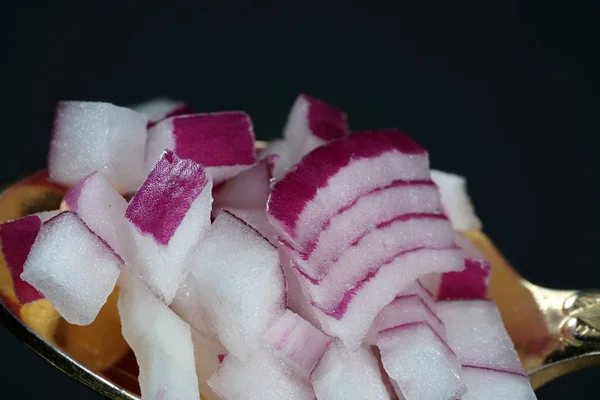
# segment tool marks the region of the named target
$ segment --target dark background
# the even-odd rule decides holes
[[[161,95],[187,100],[196,111],[243,109],[252,114],[258,138],[265,139],[279,135],[290,106],[299,92],[319,97],[346,110],[352,128],[399,127],[429,149],[433,166],[465,175],[485,229],[524,276],[538,284],[558,288],[600,287],[600,268],[591,251],[598,238],[598,209],[596,203],[598,172],[597,142],[600,80],[598,11],[576,2],[557,4],[504,1],[498,6],[448,2],[424,2],[391,8],[370,0],[355,7],[347,2],[323,2],[314,6],[298,2],[180,3],[174,0],[157,6],[149,2],[92,8],[85,1],[80,5],[52,2],[20,7],[5,4],[0,14],[0,85],[2,101],[0,179],[3,183],[44,166],[54,105],[58,99],[101,100],[126,105]],[[27,349],[0,326],[0,399],[72,398],[99,399],[97,395],[70,380]],[[600,379],[600,370],[580,373],[553,383],[538,391],[539,399],[562,399],[594,387],[591,381]]]

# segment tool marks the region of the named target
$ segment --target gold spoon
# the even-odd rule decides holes
[[[534,389],[568,373],[600,364],[600,291],[560,290],[542,288],[531,283],[519,276],[483,232],[473,230],[462,232],[492,261],[492,273],[490,283],[490,296],[499,307],[505,326],[513,341]],[[107,366],[105,360],[99,360],[103,354],[102,343],[94,342],[96,347],[83,343],[79,346],[65,346],[60,337],[61,329],[70,327],[63,319],[59,320],[59,329],[49,330],[48,305],[18,312],[11,300],[2,290],[13,284],[10,277],[3,269],[7,267],[1,259],[0,268],[0,322],[20,340],[53,365],[74,379],[110,399],[119,400],[139,400],[139,387],[137,381],[137,366],[131,352],[120,361]],[[39,173],[10,187],[0,194],[0,223],[39,211],[58,209],[62,194],[59,188],[49,184],[44,173]],[[71,336],[70,340],[83,340],[81,336]],[[256,144],[258,150],[264,148],[264,142]],[[109,343],[113,339],[118,343],[120,338],[109,338]],[[39,321],[46,321],[46,325],[41,326]],[[52,320],[52,326],[56,327],[56,320]]]

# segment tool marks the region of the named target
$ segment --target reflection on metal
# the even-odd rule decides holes
[[[54,366],[72,378],[90,388],[109,399],[120,400],[140,400],[139,396],[124,389],[124,379],[120,381],[115,381],[107,379],[101,373],[90,370],[70,357],[58,348],[39,336],[10,312],[4,305],[0,305],[0,322],[22,342]],[[127,379],[132,379],[137,380],[136,376],[127,376]]]

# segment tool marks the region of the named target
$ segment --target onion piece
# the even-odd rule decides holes
[[[308,250],[304,253],[299,253],[300,259],[299,264],[312,276],[320,276],[320,271],[316,268],[310,272],[310,265],[317,267],[338,259],[345,250],[362,237],[381,224],[407,214],[439,213],[441,206],[439,193],[432,181],[406,181],[398,180],[385,187],[376,189],[358,199],[353,203],[339,212],[328,220],[314,242],[307,244]]]
[[[318,99],[303,94],[298,96],[289,114],[283,133],[284,138],[289,142],[293,158],[289,166],[297,163],[304,155],[330,141],[347,136],[350,132],[347,122],[346,114],[342,111]]]
[[[298,315],[287,309],[279,320],[270,327],[264,334],[264,340],[276,349],[282,357],[292,363],[303,374],[308,378],[332,339],[323,333]]]
[[[466,386],[460,381],[461,366],[456,356],[446,343],[446,331],[444,323],[436,315],[436,306],[431,297],[422,286],[416,282],[382,310],[377,317],[373,325],[374,333],[370,336],[376,338],[385,370],[393,380],[398,391],[408,399],[455,399],[465,392]]]
[[[486,299],[491,273],[491,264],[485,257],[470,241],[460,234],[456,234],[456,243],[465,251],[465,268],[461,271],[456,271],[439,274],[432,274],[421,278],[422,283],[435,298],[441,300],[468,299]]]
[[[216,184],[226,180],[253,166],[256,162],[252,121],[246,113],[240,112],[223,112],[219,113],[198,114],[170,117],[157,124],[148,131],[148,141],[146,157],[146,165],[149,170],[165,150],[171,150],[178,156],[184,159],[189,159],[203,165]]]
[[[144,162],[145,154],[147,117],[130,109],[116,106],[108,103],[90,102],[64,101],[58,104],[55,117],[54,126],[50,147],[48,166],[50,180],[67,187],[73,186],[95,171],[100,171],[120,193],[130,193],[135,191],[144,179],[145,171]]]
[[[295,148],[304,150],[303,155],[311,151],[315,148],[330,141],[341,138],[348,135],[350,131],[348,127],[346,114],[342,111],[328,104],[323,101],[307,95],[301,94],[296,100],[289,114],[284,131],[283,136],[293,144]]]
[[[321,324],[316,311],[305,294],[300,281],[301,277],[298,274],[296,268],[291,260],[290,261],[285,252],[280,247],[279,252],[280,259],[286,282],[286,293],[287,307],[312,324],[315,328],[322,329]]]
[[[275,161],[278,157],[273,155],[262,159],[258,164],[223,183],[215,195],[214,206],[218,208],[251,209],[260,209],[264,213],[270,190],[270,182]]]
[[[279,244],[277,240],[277,234],[268,220],[264,209],[255,208],[251,209],[227,208],[227,212],[231,213],[257,231],[275,247]],[[224,209],[213,208],[213,215],[215,219]]]
[[[373,324],[373,329],[377,334],[382,331],[386,331],[397,327],[415,323],[426,322],[445,343],[446,339],[446,329],[444,324],[437,315],[435,309],[436,307],[429,295],[429,299],[424,298],[421,294],[412,294],[413,290],[408,290],[403,292],[397,297],[379,313]]]
[[[127,208],[127,201],[115,190],[101,173],[95,171],[76,185],[69,189],[65,195],[64,200],[67,209],[76,213],[86,224],[90,229],[100,237],[124,259],[128,259],[130,250],[126,247],[130,242],[125,226],[125,212]]]
[[[128,229],[133,241],[133,251],[131,265],[154,294],[163,300],[166,304],[170,304],[189,271],[188,256],[210,226],[210,214],[212,203],[212,181],[202,166],[190,160],[182,160],[170,151],[163,154],[129,204],[125,214]]]
[[[303,292],[300,282],[292,262],[289,258],[287,253],[279,244],[275,230],[269,222],[266,216],[264,209],[228,209],[227,211],[231,213],[255,229],[270,242],[273,246],[277,246],[280,263],[284,274],[285,281],[286,303],[287,308],[296,313],[317,328],[321,329],[321,326],[315,310]]]
[[[183,102],[164,97],[158,97],[130,107],[132,109],[142,114],[146,115],[149,121],[146,127],[150,128],[162,120],[174,116],[192,114],[193,112],[189,106]]]
[[[220,400],[217,394],[213,391],[208,382],[211,376],[215,373],[225,356],[226,350],[220,342],[215,337],[207,337],[192,329],[192,340],[194,347],[194,352],[196,373],[198,380],[200,393],[205,400]]]
[[[512,342],[504,327],[499,311],[493,302],[488,300],[453,300],[437,302],[437,314],[444,321],[447,331],[447,342],[456,354],[463,367],[473,367],[486,368],[526,376]]]
[[[462,371],[461,378],[467,386],[467,392],[462,396],[461,400],[504,400],[508,399],[515,400],[535,400],[536,396],[532,389],[528,378],[524,376],[500,371],[496,371],[484,368],[470,367],[464,367]]]
[[[323,356],[311,374],[311,380],[316,395],[319,400],[337,400],[341,399],[348,400],[387,400],[391,399],[382,377],[377,360],[373,353],[361,346],[354,350],[349,350],[339,340],[334,340],[328,347]]]
[[[329,335],[339,337],[349,348],[356,348],[366,336],[375,316],[402,291],[419,277],[421,273],[436,271],[460,270],[463,266],[463,258],[462,251],[456,248],[442,249],[435,249],[421,248],[392,257],[388,262],[369,271],[365,278],[348,290],[333,309],[322,310],[316,305],[317,313],[322,325],[323,330]]]
[[[409,137],[395,130],[379,130],[356,133],[343,139],[336,140],[314,150],[305,156],[299,164],[283,178],[275,183],[270,196],[267,209],[270,220],[280,235],[302,253],[307,250],[307,245],[313,241],[330,218],[362,196],[378,188],[384,187],[399,179],[408,180],[429,180],[429,165],[427,153]]]
[[[25,263],[43,223],[48,220],[59,214],[59,210],[34,214],[0,224],[0,239],[2,255],[12,278],[12,282],[15,294],[21,305],[31,303],[44,297],[39,291],[21,278]]]
[[[200,391],[206,400],[219,400],[218,396],[215,394],[207,383],[208,380],[216,370],[219,364],[219,355],[226,353],[226,350],[214,335],[210,323],[209,316],[206,309],[201,305],[193,276],[189,274],[184,282],[179,289],[170,307],[178,316],[192,328],[192,340],[194,347],[195,363]]]
[[[213,336],[212,328],[210,327],[208,311],[202,305],[197,290],[195,280],[190,272],[179,288],[173,300],[170,305],[170,308],[195,331],[204,337],[209,337]]]
[[[289,364],[282,360],[274,349],[266,348],[257,348],[244,359],[239,359],[230,354],[224,357],[219,367],[213,376],[207,382],[222,400],[247,400],[251,399],[270,400],[316,400],[315,396],[309,380],[296,372]]]
[[[133,270],[125,268],[119,280],[120,292],[118,304],[119,314],[121,318],[123,336],[134,352],[140,369],[139,379],[142,398],[147,399],[165,399],[198,400],[200,396],[195,368],[194,349],[190,327],[184,322],[160,300],[151,293],[141,280],[136,277]]]
[[[260,158],[263,159],[267,157],[271,157],[276,156],[277,158],[274,164],[273,171],[273,176],[274,180],[278,180],[282,178],[290,167],[294,165],[295,155],[292,147],[289,141],[281,139],[270,140],[267,148],[260,154]]]
[[[278,180],[305,155],[316,148],[330,141],[344,137],[350,133],[346,119],[346,115],[340,110],[318,99],[305,95],[299,95],[290,111],[283,133],[284,139],[272,140],[261,158],[268,155],[277,155],[273,177]]]
[[[318,271],[315,277],[302,270],[302,274],[311,278],[302,280],[310,284],[305,285],[306,292],[314,302],[325,308],[330,306],[345,293],[347,289],[363,279],[369,272],[386,263],[390,258],[422,248],[437,249],[453,248],[455,244],[452,228],[447,219],[442,214],[407,214],[382,223],[358,239],[335,260],[325,265],[313,267],[312,271]],[[419,275],[418,271],[410,275]],[[419,265],[412,268],[420,269]]]
[[[466,184],[466,179],[458,175],[436,170],[431,170],[431,178],[439,188],[441,196],[444,211],[451,220],[456,231],[464,231],[472,229],[479,230],[482,228],[482,223],[475,213],[473,204],[468,194]]]
[[[87,325],[91,324],[113,290],[124,262],[105,242],[89,229],[83,221],[73,212],[63,212],[43,224],[32,246],[24,266],[21,278],[30,284],[50,300],[58,312],[70,323],[78,325]]]
[[[276,249],[262,236],[250,226],[226,210],[219,214],[210,228],[202,243],[192,255],[192,271],[201,305],[207,310],[212,328],[220,341],[234,357],[243,358],[260,345],[262,336],[266,329],[284,313],[285,302],[284,279]]]
[[[382,361],[386,371],[396,384],[406,399],[431,400],[442,399],[451,400],[458,399],[466,390],[465,384],[460,380],[461,366],[454,353],[443,340],[427,322],[414,322],[390,328],[379,332],[379,338],[377,344],[381,352]]]

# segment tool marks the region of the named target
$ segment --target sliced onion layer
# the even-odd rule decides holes
[[[280,235],[300,251],[306,251],[307,244],[313,241],[331,217],[360,197],[376,189],[389,185],[395,180],[429,180],[429,173],[427,152],[405,135],[395,130],[381,130],[356,133],[343,139],[334,141],[316,149],[304,157],[300,163],[283,178],[274,185],[268,204],[268,215]]]
[[[303,279],[305,290],[312,300],[324,309],[329,309],[334,306],[350,287],[354,287],[370,273],[376,273],[377,269],[397,256],[401,258],[403,254],[408,254],[416,249],[443,249],[455,247],[454,237],[451,226],[443,215],[435,214],[408,214],[384,223],[360,238],[341,255],[339,259],[335,260],[329,264],[318,268],[321,272],[320,278]],[[403,266],[403,268],[415,270],[408,275],[415,276],[423,275],[424,271],[419,264]]]
[[[347,290],[335,308],[324,310],[319,309],[318,315],[324,331],[330,335],[339,337],[347,346],[356,347],[365,337],[375,317],[384,306],[388,304],[402,291],[423,273],[430,273],[436,271],[460,270],[463,265],[463,258],[461,250],[455,248],[445,249],[435,249],[421,248],[395,256],[388,262],[370,271],[363,280],[359,282],[353,287]],[[419,265],[418,269],[410,267]]]
[[[424,322],[428,324],[433,330],[442,340],[446,341],[446,329],[444,324],[437,315],[435,309],[435,305],[430,299],[426,299],[418,294],[411,294],[411,290],[403,292],[381,311],[374,322],[373,327],[377,334],[380,332],[389,330],[395,327]]]
[[[320,266],[339,258],[342,252],[363,236],[381,224],[407,214],[426,214],[439,213],[441,206],[437,190],[432,181],[405,181],[399,180],[386,187],[374,190],[370,193],[361,197],[328,220],[314,242],[309,244],[307,252],[299,254],[304,265]],[[320,270],[310,271],[313,276],[320,276]]]

